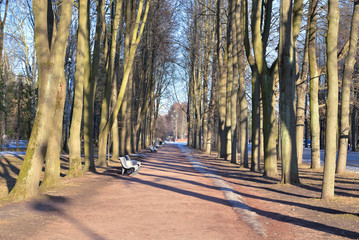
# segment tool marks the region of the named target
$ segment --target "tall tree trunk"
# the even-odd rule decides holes
[[[327,51],[328,91],[328,95],[326,105],[327,112],[326,113],[326,128],[325,151],[324,169],[322,193],[321,198],[326,199],[334,197],[335,166],[336,160],[336,153],[337,147],[336,140],[338,121],[338,72],[337,43],[339,23],[339,7],[338,0],[328,0],[328,21],[329,23],[326,37],[327,47]]]
[[[245,31],[241,28],[240,17],[240,4],[241,0],[237,0],[237,6],[235,14],[236,34],[237,49],[238,55],[237,53],[237,58],[239,69],[239,82],[238,91],[239,113],[239,121],[237,121],[239,129],[239,136],[240,162],[241,166],[246,165],[248,168],[248,107],[246,95],[245,76],[246,67],[245,66],[245,56],[243,40]]]
[[[260,120],[261,122],[260,115],[260,85],[257,72],[256,67],[253,67],[252,70],[252,140],[251,167],[251,171],[259,172],[260,170]],[[244,167],[246,168],[250,167],[246,163],[245,161],[244,163]]]
[[[279,69],[280,91],[280,127],[281,133],[280,135],[282,163],[282,177],[281,182],[286,184],[299,183],[298,167],[297,162],[296,142],[295,99],[295,78],[296,74],[295,69],[295,61],[294,48],[292,24],[292,1],[281,0],[280,9],[280,28],[279,51]]]
[[[120,155],[124,155],[126,154],[126,150],[125,146],[126,142],[126,138],[127,128],[130,126],[127,126],[127,117],[128,119],[127,110],[128,103],[127,101],[129,92],[127,90],[121,107],[120,118],[120,123],[121,127],[120,134]]]
[[[243,40],[245,53],[252,72],[252,137],[251,162],[252,162],[251,166],[251,170],[254,171],[260,170],[259,150],[260,148],[260,88],[260,84],[258,76],[258,72],[254,57],[251,52],[249,37],[248,22],[248,4],[247,0],[243,0],[241,4],[241,20],[240,22],[243,33]],[[244,158],[243,167],[249,168],[248,159]],[[239,98],[242,98],[241,93]]]
[[[4,89],[3,87],[2,92],[4,97],[6,93],[5,86],[6,86],[5,79],[3,79],[3,70],[4,72],[3,65],[4,61],[3,57],[4,41],[4,31],[7,15],[9,1],[7,0],[6,0],[5,7],[4,16],[2,20],[0,17],[0,79],[3,83]],[[5,136],[6,132],[6,123],[5,118],[6,120],[6,115],[5,110],[1,110],[0,113],[0,150],[2,150],[2,145],[4,141],[3,137]],[[2,109],[5,106],[1,106]],[[4,105],[4,104],[5,103],[1,104]]]
[[[66,97],[66,79],[62,70],[60,80],[57,92],[56,99],[55,111],[53,120],[50,132],[51,132],[46,153],[45,170],[44,178],[41,185],[42,189],[56,185],[58,180],[60,176],[60,160],[61,146],[63,123],[64,108]]]
[[[236,23],[236,17],[235,15],[239,6],[237,6],[237,0],[232,0],[231,7],[231,36],[232,50],[231,48],[232,54],[232,66],[233,70],[232,77],[233,81],[232,85],[231,100],[231,141],[231,163],[237,163],[237,155],[238,150],[237,149],[238,141],[237,137],[238,133],[237,116],[237,98],[239,79],[238,53],[238,47]]]
[[[304,50],[304,56],[302,64],[302,71],[300,75],[297,80],[296,87],[297,91],[297,95],[296,118],[296,131],[297,157],[298,165],[302,164],[303,154],[303,146],[304,132],[306,132],[306,101],[307,89],[308,67],[308,53],[309,23],[308,25],[306,35],[305,45]]]
[[[21,118],[20,110],[21,112],[21,100],[23,88],[22,85],[22,79],[20,78],[18,78],[18,91],[17,108],[17,116],[16,137],[16,151],[17,151],[21,150],[19,148],[20,132]]]
[[[206,19],[207,22],[205,26],[206,26],[207,35],[205,37],[205,49],[204,64],[203,85],[203,95],[202,99],[203,103],[203,115],[202,119],[203,139],[203,151],[207,152],[207,149],[208,145],[207,145],[209,130],[209,109],[210,107],[208,102],[208,97],[209,73],[209,68],[210,60],[209,62],[210,55],[212,51],[212,42],[213,34],[210,33],[212,29],[212,18],[208,19]]]
[[[117,40],[118,30],[122,12],[122,8],[123,0],[118,0],[112,3],[113,5],[111,21],[111,44],[109,52],[109,70],[107,76],[105,91],[105,95],[102,102],[102,106],[100,128],[100,134],[98,152],[98,159],[97,166],[103,166],[107,165],[106,158],[106,148],[108,140],[108,134],[102,134],[103,129],[107,122],[110,108],[111,98],[114,105],[117,97],[117,84],[114,84],[117,80],[115,76],[115,61]],[[116,118],[112,127],[113,133],[113,139],[115,140],[113,146],[116,150],[119,148],[118,143],[118,139],[117,122],[117,118]]]
[[[336,171],[338,173],[344,173],[346,168],[347,156],[350,124],[349,122],[350,106],[350,92],[351,84],[355,61],[358,38],[359,7],[359,0],[355,0],[354,3],[352,19],[351,25],[350,42],[349,52],[347,57],[345,61],[344,72],[343,80],[341,102],[340,137],[340,141],[338,159]]]
[[[357,142],[358,138],[357,131],[357,108],[355,104],[353,104],[352,114],[351,118],[352,134],[352,151],[357,151]],[[357,93],[354,93],[354,99],[357,99]]]
[[[38,65],[39,92],[38,107],[28,146],[18,178],[14,187],[10,192],[9,197],[15,199],[25,199],[35,196],[38,192],[39,183],[41,174],[42,166],[44,162],[49,138],[49,129],[51,129],[54,117],[55,109],[57,88],[64,70],[64,63],[66,44],[69,33],[69,29],[72,13],[73,0],[65,0],[62,2],[61,13],[56,31],[53,28],[53,18],[52,5],[51,1],[39,0],[33,0],[33,8],[35,19],[35,43]],[[56,32],[61,33],[56,36]]]
[[[132,152],[131,146],[131,142],[133,134],[132,108],[133,90],[132,92],[133,86],[133,74],[130,75],[128,82],[128,88],[127,111],[127,118],[126,116],[127,123],[126,121],[127,128],[126,126],[127,131],[125,141],[125,150],[126,154],[130,155]]]
[[[77,63],[76,65],[75,82],[75,93],[72,114],[70,133],[69,143],[68,143],[70,152],[69,153],[70,162],[69,169],[67,176],[72,177],[76,177],[82,175],[82,170],[81,147],[82,142],[81,139],[81,126],[84,96],[83,92],[84,88],[84,79],[89,79],[90,73],[90,65],[89,46],[88,39],[89,41],[88,16],[88,1],[80,1],[79,6],[79,21],[78,34],[76,59]]]
[[[308,47],[310,74],[310,117],[311,147],[311,168],[316,169],[320,167],[320,132],[319,113],[318,96],[319,78],[320,76],[317,65],[316,52],[316,44],[317,14],[318,0],[311,0],[309,10],[310,18],[309,25],[310,23],[309,32],[309,43]]]
[[[100,58],[101,46],[103,33],[104,9],[105,0],[99,0],[97,6],[97,17],[95,39],[91,68],[90,73],[90,77],[84,80],[84,153],[85,159],[84,172],[92,171],[90,172],[96,172],[94,157],[94,118],[95,96]],[[90,1],[88,4],[88,17],[90,10]],[[88,28],[90,28],[90,24],[88,24]]]
[[[226,144],[225,153],[225,159],[231,161],[232,152],[232,133],[234,129],[232,126],[234,125],[231,120],[232,120],[231,114],[232,112],[232,102],[233,76],[233,53],[232,30],[232,18],[233,12],[232,10],[233,0],[229,0],[228,7],[228,14],[227,37],[227,43],[225,51],[225,58],[227,70],[226,94],[226,106],[225,129],[226,139],[225,146]]]
[[[262,38],[261,28],[262,10],[262,0],[257,0],[252,2],[252,15],[253,13],[252,22],[253,46],[258,74],[260,80],[262,92],[263,106],[263,125],[264,147],[264,175],[270,177],[276,176],[277,174],[276,140],[277,137],[275,131],[273,122],[275,121],[275,95],[273,91],[275,87],[274,75],[277,67],[277,62],[274,63],[271,68],[268,68],[265,58],[266,49],[265,49],[268,38],[269,30],[269,26],[271,18],[272,5],[272,1],[268,1],[266,5],[265,12],[264,33]]]
[[[219,104],[218,113],[219,117],[218,142],[218,149],[219,157],[225,157],[225,130],[226,108],[226,76],[222,52],[221,49],[222,43],[222,39],[221,16],[221,0],[216,0],[217,6],[217,22],[216,26],[217,36],[217,54],[219,74],[218,81],[218,98]]]

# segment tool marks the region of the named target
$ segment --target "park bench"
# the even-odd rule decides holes
[[[151,145],[149,146],[151,153],[156,153],[157,152],[157,148],[156,148]]]
[[[141,166],[141,162],[135,160],[131,160],[129,156],[127,155],[124,156],[126,157],[120,157],[120,159],[122,166],[122,175],[127,174],[125,175],[129,175],[131,174],[136,175],[139,171]]]

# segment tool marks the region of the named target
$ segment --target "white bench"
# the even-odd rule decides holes
[[[124,156],[126,157],[120,157],[120,159],[122,166],[122,175],[126,174],[125,173],[129,175],[132,173],[134,175],[136,175],[139,171],[141,166],[141,162],[135,160],[131,160],[129,156],[127,155]]]
[[[151,145],[149,146],[151,153],[156,153],[157,152],[157,148],[156,148]]]

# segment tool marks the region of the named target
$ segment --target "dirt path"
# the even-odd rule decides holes
[[[313,227],[307,226],[313,222],[301,220],[308,212],[298,212],[291,205],[289,211],[285,200],[275,200],[280,204],[273,204],[264,188],[260,191],[254,192],[251,186],[245,184],[246,176],[231,178],[232,171],[239,171],[237,167],[223,165],[215,159],[201,155],[183,146],[167,145],[154,155],[144,151],[141,173],[135,176],[120,176],[120,169],[114,168],[101,174],[89,174],[77,179],[65,179],[66,186],[49,192],[41,198],[27,202],[16,203],[0,208],[0,239],[8,240],[42,239],[46,240],[77,239],[180,239],[204,239],[208,240],[233,239],[335,239],[347,236],[359,236],[352,231],[339,232],[340,228],[328,231],[323,224]]]
[[[175,145],[168,145],[155,154],[148,154],[142,161],[143,166],[140,174],[136,176],[120,176],[116,171],[110,171],[105,175],[98,175],[92,174],[78,180],[73,187],[69,187],[48,193],[47,197],[30,202],[13,204],[0,209],[0,239],[163,239],[249,239],[262,238],[248,224],[240,219],[220,190],[213,185],[213,181],[193,169],[191,164]],[[81,186],[81,190],[77,189]]]

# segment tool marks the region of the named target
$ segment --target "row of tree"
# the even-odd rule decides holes
[[[261,171],[260,158],[262,149],[264,157],[263,176],[270,177],[277,176],[277,160],[281,159],[281,183],[299,184],[298,165],[302,163],[304,134],[308,132],[306,125],[310,120],[311,160],[311,168],[320,168],[320,138],[325,148],[325,159],[322,198],[334,197],[334,183],[335,173],[345,173],[348,146],[350,123],[350,108],[354,117],[352,121],[352,129],[356,129],[356,113],[357,89],[351,87],[353,82],[354,65],[357,54],[359,7],[359,0],[339,2],[335,0],[321,1],[283,0],[278,4],[271,0],[192,0],[187,2],[186,17],[186,72],[189,80],[188,95],[188,143],[193,147],[209,151],[213,148],[217,149],[220,157],[255,171]],[[251,162],[248,157],[248,124],[251,129]],[[353,131],[353,145],[357,142],[356,131]],[[317,16],[327,16],[328,22],[324,20]],[[336,165],[336,150],[339,149],[338,160]]]
[[[31,111],[36,109],[36,117],[28,116],[30,123],[24,127],[18,127],[19,131],[32,130],[25,157],[16,184],[9,194],[11,199],[22,199],[32,197],[38,193],[40,180],[42,189],[56,184],[60,176],[60,154],[63,146],[68,146],[69,154],[69,170],[67,176],[72,177],[80,176],[85,171],[95,172],[97,166],[106,166],[111,155],[115,160],[120,155],[133,153],[150,145],[156,133],[155,123],[159,115],[160,101],[168,86],[168,77],[175,61],[173,36],[175,32],[175,20],[176,6],[173,2],[166,0],[86,0],[82,1],[68,0],[59,1],[43,0],[20,0],[1,2],[1,6],[6,5],[5,16],[1,22],[0,47],[4,46],[4,34],[6,34],[5,43],[14,42],[25,51],[18,51],[10,48],[4,50],[20,62],[20,69],[13,65],[11,70],[1,72],[10,72],[14,76],[22,74],[24,79],[16,78],[20,82],[28,81],[31,91],[28,97],[21,90],[14,103],[18,104],[17,113],[24,116],[26,112],[21,109],[24,100],[31,105],[22,107]],[[2,74],[1,80],[4,84],[24,89],[26,88]],[[2,88],[2,96],[10,92],[9,88]],[[2,56],[1,67],[4,68],[7,63]],[[8,26],[5,21],[7,12],[10,17]],[[98,150],[98,156],[95,163],[95,146]],[[42,180],[41,173],[45,162],[45,172]],[[20,126],[27,122],[18,120]],[[25,7],[16,10],[19,5]],[[25,132],[21,136],[27,137]],[[1,108],[1,113],[6,112]]]

